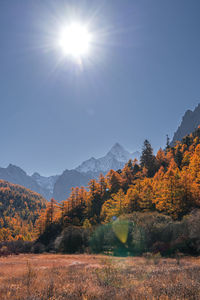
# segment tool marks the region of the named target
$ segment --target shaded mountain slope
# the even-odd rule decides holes
[[[195,111],[187,110],[183,117],[180,125],[177,130],[174,134],[171,144],[171,146],[175,145],[176,141],[181,141],[182,139],[182,138],[191,133],[200,125],[200,104],[193,110]]]

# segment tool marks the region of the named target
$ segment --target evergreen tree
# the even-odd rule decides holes
[[[183,154],[181,150],[181,146],[179,144],[178,146],[175,153],[174,160],[179,168],[180,170],[181,166],[183,157]]]
[[[96,180],[92,179],[89,183],[89,197],[88,214],[89,218],[90,218],[95,215],[97,219],[98,222],[102,205],[101,189],[98,182]]]
[[[166,136],[166,149],[167,151],[170,147],[170,140],[168,134]]]
[[[152,177],[155,174],[156,170],[156,163],[155,156],[153,154],[153,150],[151,146],[151,145],[148,140],[145,140],[144,143],[142,151],[142,154],[140,158],[141,167],[147,169],[147,175],[148,177]]]

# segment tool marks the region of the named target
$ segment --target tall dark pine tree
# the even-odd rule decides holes
[[[170,147],[170,140],[168,134],[166,136],[166,150],[165,148],[166,152],[167,152],[167,151]]]
[[[101,192],[99,187],[99,183],[95,180],[93,179],[89,181],[89,216],[90,218],[95,216],[95,219],[96,217],[98,222],[99,220],[99,219],[102,203]]]
[[[174,159],[176,163],[180,170],[181,167],[181,165],[183,158],[183,153],[181,151],[181,146],[179,145],[177,149],[175,154]]]
[[[147,169],[147,176],[150,177],[154,176],[154,175],[156,171],[156,160],[154,155],[153,154],[153,148],[152,148],[150,143],[147,139],[146,141],[145,139],[142,151],[142,154],[140,158],[141,167]]]

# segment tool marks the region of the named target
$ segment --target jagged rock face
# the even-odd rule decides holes
[[[92,174],[88,173],[81,173],[75,170],[65,170],[62,175],[58,178],[54,186],[53,197],[58,201],[66,200],[69,197],[71,190],[72,187],[76,187],[87,186],[90,179],[93,179]]]
[[[53,195],[53,191],[55,183],[57,180],[59,176],[60,175],[50,176],[48,177],[42,176],[38,173],[36,171],[32,176],[32,177],[37,183],[41,188],[44,188],[49,191],[51,198]]]
[[[187,110],[186,112],[182,119],[182,121],[176,132],[175,132],[171,143],[172,147],[176,142],[177,141],[181,141],[183,137],[193,132],[200,124],[200,104],[193,110],[195,111]]]
[[[85,161],[79,166],[74,170],[68,170],[64,171],[62,175],[58,178],[54,186],[53,196],[56,200],[60,201],[66,199],[70,194],[71,188],[77,186],[79,187],[88,185],[88,181],[92,179],[96,179],[101,173],[105,174],[111,169],[116,170],[120,169],[124,167],[125,163],[127,163],[129,159],[139,158],[140,154],[139,152],[130,153],[126,150],[118,143],[116,143],[107,154],[103,157],[97,159],[93,157]]]

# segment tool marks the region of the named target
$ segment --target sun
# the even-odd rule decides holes
[[[78,59],[89,54],[89,51],[91,46],[92,36],[90,32],[88,31],[87,27],[80,23],[76,23],[74,22],[64,27],[61,31],[59,39],[59,45],[63,51],[64,55],[74,57],[72,58]]]

